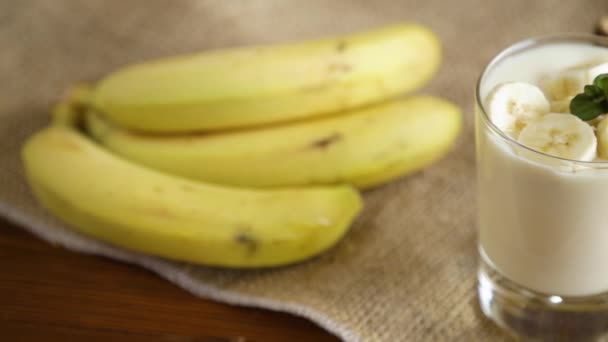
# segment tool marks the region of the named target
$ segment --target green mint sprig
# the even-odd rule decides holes
[[[593,119],[604,113],[608,113],[608,74],[599,74],[594,80],[592,85],[585,85],[584,92],[577,95],[571,100],[569,108],[571,113],[583,120],[588,121]]]

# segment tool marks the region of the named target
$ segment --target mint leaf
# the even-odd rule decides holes
[[[594,80],[594,85],[602,89],[606,98],[608,98],[608,74],[599,74]]]
[[[604,96],[604,91],[600,87],[593,85],[585,85],[584,88],[584,94],[592,98],[596,98]]]
[[[591,120],[604,113],[608,113],[608,74],[599,74],[593,81],[593,85],[585,85],[583,93],[578,94],[571,100],[569,108],[571,113],[585,121]]]
[[[608,74],[601,74],[597,76],[596,77],[593,82],[593,85],[600,88],[605,92],[608,90]]]
[[[608,103],[604,95],[598,97],[590,96],[585,93],[582,93],[575,96],[570,103],[570,109],[571,113],[585,121],[589,121],[606,112],[608,112]]]

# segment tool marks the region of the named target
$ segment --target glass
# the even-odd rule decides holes
[[[478,295],[482,312],[499,325],[518,337],[526,340],[595,341],[608,337],[608,162],[583,162],[563,159],[532,150],[522,145],[491,123],[483,105],[484,98],[493,86],[489,80],[492,73],[506,61],[543,46],[554,44],[573,44],[608,48],[608,41],[602,37],[587,35],[562,35],[527,40],[509,47],[492,60],[482,73],[476,88],[475,124],[477,163],[479,256]]]

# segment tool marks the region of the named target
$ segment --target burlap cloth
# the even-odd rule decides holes
[[[229,303],[287,311],[310,319],[348,341],[496,341],[506,338],[480,315],[474,293],[476,262],[474,179],[474,146],[472,130],[472,108],[474,83],[484,64],[504,46],[528,36],[566,31],[590,31],[599,15],[608,11],[608,0],[532,1],[436,0],[414,1],[279,0],[155,1],[25,1],[9,0],[0,2],[0,213],[42,238],[76,251],[98,254],[144,266],[195,294]],[[459,143],[448,157],[422,172],[366,193],[366,209],[346,238],[337,247],[315,260],[294,266],[270,270],[252,271],[221,270],[171,262],[125,251],[70,232],[37,205],[24,182],[19,157],[19,149],[25,138],[48,122],[48,104],[59,96],[73,81],[95,79],[119,66],[144,59],[219,47],[300,39],[367,28],[397,21],[414,21],[430,26],[441,37],[445,48],[443,65],[437,77],[424,91],[445,97],[461,105],[465,114],[465,129]]]

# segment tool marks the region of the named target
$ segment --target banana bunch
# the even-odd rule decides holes
[[[289,264],[318,255],[341,239],[361,209],[363,203],[356,188],[368,188],[421,169],[445,155],[461,129],[460,109],[447,101],[431,96],[395,97],[425,85],[438,68],[441,54],[437,38],[428,30],[415,25],[397,25],[362,33],[291,44],[220,50],[138,64],[114,72],[92,86],[80,86],[53,110],[53,124],[32,136],[23,147],[22,155],[30,187],[43,206],[78,231],[130,249],[178,260],[225,267],[262,267]]]

